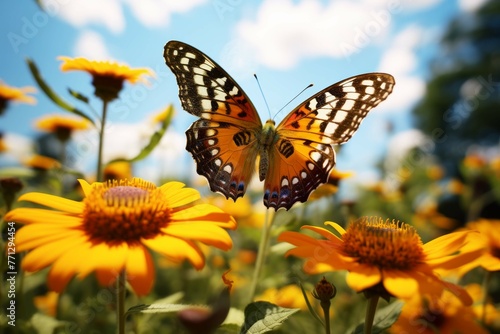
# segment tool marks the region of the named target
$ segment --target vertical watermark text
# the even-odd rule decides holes
[[[16,278],[17,274],[15,252],[16,254],[15,237],[16,231],[16,227],[14,222],[7,222],[7,241],[6,248],[7,264],[6,279],[8,288],[7,291],[7,295],[8,301],[6,309],[6,315],[8,319],[7,323],[11,326],[15,327],[16,315]]]

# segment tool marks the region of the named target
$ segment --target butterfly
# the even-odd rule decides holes
[[[164,47],[164,57],[167,65],[175,75],[179,90],[179,96],[183,109],[199,118],[186,130],[187,142],[186,149],[192,154],[197,166],[197,173],[206,177],[211,190],[234,200],[244,195],[258,164],[259,179],[264,182],[264,205],[268,208],[289,210],[295,202],[305,202],[313,190],[327,181],[330,173],[335,164],[335,152],[332,145],[346,143],[356,131],[368,112],[389,96],[395,83],[391,75],[383,73],[370,73],[357,75],[334,84],[311,96],[294,109],[276,126],[273,120],[262,123],[254,105],[242,89],[223,68],[201,51],[181,41],[170,41]]]

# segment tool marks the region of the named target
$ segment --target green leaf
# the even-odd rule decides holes
[[[372,330],[372,334],[382,333],[389,328],[396,322],[399,317],[401,310],[403,306],[403,302],[396,301],[392,303],[385,307],[377,310],[375,317],[373,326]],[[355,328],[355,330],[351,333],[356,334],[360,334],[364,333],[364,322]]]
[[[165,133],[171,121],[173,114],[174,114],[173,105],[168,105],[168,111],[167,116],[163,122],[161,128],[152,135],[149,142],[141,151],[138,155],[130,159],[119,158],[113,160],[108,163],[109,164],[116,162],[128,162],[130,163],[139,161],[147,157],[151,152],[158,144]]]
[[[89,103],[89,98],[82,94],[78,92],[73,90],[70,88],[68,88],[69,93],[74,97],[79,100],[87,104]]]
[[[53,101],[53,102],[64,110],[65,110],[80,116],[88,120],[95,125],[94,121],[88,116],[84,113],[75,107],[71,105],[59,96],[45,81],[42,77],[35,63],[31,59],[27,58],[26,60],[32,75],[36,81],[38,85],[48,98]]]
[[[56,329],[64,327],[68,322],[58,320],[56,319],[40,313],[35,313],[30,320],[31,325],[36,329],[36,333],[44,334],[47,333],[55,333]]]
[[[140,313],[158,313],[162,314],[169,313],[176,313],[183,310],[194,307],[199,308],[205,308],[210,309],[206,306],[199,305],[179,304],[172,304],[154,303],[156,304],[145,305],[145,304],[133,306],[126,312],[127,314]]]
[[[295,309],[283,308],[271,303],[263,301],[259,301],[247,305],[244,312],[245,316],[245,322],[239,334],[255,334],[268,332],[280,326],[286,319],[299,310],[300,309]]]

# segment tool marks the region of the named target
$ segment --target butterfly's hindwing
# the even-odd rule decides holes
[[[255,145],[255,135],[249,131],[236,127],[230,123],[209,121],[201,119],[193,123],[190,128],[186,131],[187,139],[186,149],[191,153],[196,163],[197,169],[197,173],[206,177],[209,182],[210,189],[215,192],[220,192],[227,197],[235,200],[239,197],[243,196],[250,181],[255,167],[255,161],[257,158],[257,151]]]
[[[300,139],[291,140],[287,139],[280,139],[275,147],[276,152],[273,156],[264,186],[264,204],[268,207],[274,207],[276,210],[282,207],[288,210],[295,202],[305,202],[308,198],[310,193],[320,185],[328,180],[329,173],[335,164],[335,153],[331,145]]]

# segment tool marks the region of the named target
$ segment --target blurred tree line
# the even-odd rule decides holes
[[[466,223],[481,218],[500,219],[500,1],[493,0],[485,3],[474,12],[463,12],[450,23],[441,40],[439,52],[430,65],[431,76],[427,83],[425,95],[412,111],[414,126],[426,136],[425,140],[414,135],[414,146],[400,159],[394,159],[390,152],[379,165],[383,178],[379,184],[369,185],[362,192],[353,210],[355,216],[371,214],[389,217],[394,217],[412,224],[431,237],[457,229]]]

